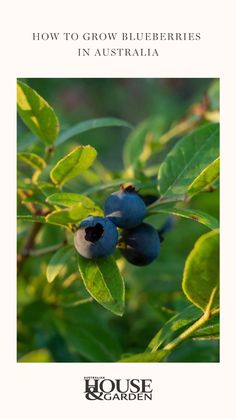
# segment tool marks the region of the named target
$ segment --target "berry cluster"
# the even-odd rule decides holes
[[[139,195],[133,186],[124,187],[122,185],[120,190],[111,194],[107,199],[104,206],[105,217],[91,216],[82,221],[75,235],[74,243],[79,254],[88,259],[94,259],[109,256],[114,252],[117,244],[124,258],[134,265],[142,266],[150,264],[153,260],[157,258],[160,252],[160,243],[162,239],[163,229],[159,232],[149,224],[142,222],[147,213],[146,206],[143,199]],[[120,239],[118,240],[117,226],[122,229]]]

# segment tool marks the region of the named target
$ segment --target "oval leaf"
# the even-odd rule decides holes
[[[130,166],[135,166],[140,159],[140,157],[144,150],[145,144],[148,146],[151,143],[155,143],[158,141],[166,126],[166,124],[162,117],[152,117],[143,122],[135,128],[132,132],[128,137],[125,144],[123,156],[124,163],[126,168]]]
[[[219,177],[220,163],[220,158],[218,158],[215,160],[203,170],[200,174],[192,183],[189,187],[188,189],[188,193],[191,194],[195,194],[202,191],[205,188],[213,182]]]
[[[124,307],[124,297],[125,295],[124,282],[119,270],[113,258],[112,257],[102,258],[95,260],[86,259],[79,255],[78,256],[79,270],[85,286],[90,295],[101,305],[115,314],[120,316],[123,315]]]
[[[96,157],[97,153],[95,149],[89,145],[85,146],[80,146],[76,148],[70,153],[60,160],[58,162],[54,168],[50,171],[50,176],[53,182],[58,185],[62,185],[75,177],[79,175],[86,170],[91,166]]]
[[[58,134],[59,130],[59,123],[55,113],[52,107],[34,90],[30,87],[24,83],[17,81],[17,106],[18,112],[21,118],[26,125],[32,132],[34,134],[47,144],[53,144]]]
[[[182,195],[186,193],[189,186],[198,175],[214,160],[219,156],[219,124],[212,123],[204,126],[196,130],[179,141],[167,156],[160,168],[158,176],[158,180],[159,190],[161,195],[167,197]]]
[[[17,182],[17,189],[27,190],[34,191],[38,191],[38,185],[33,184],[31,179],[18,179]],[[27,181],[29,182],[26,182]]]
[[[47,197],[52,194],[57,192],[58,190],[56,186],[51,183],[44,181],[39,181],[37,185],[39,190],[40,190],[45,197]]]
[[[46,201],[51,204],[53,205],[57,205],[67,207],[71,207],[76,205],[79,203],[83,204],[83,206],[87,207],[92,208],[95,206],[94,202],[89,198],[83,195],[82,195],[75,193],[55,193],[47,197]]]
[[[81,122],[68,129],[61,133],[57,140],[56,144],[59,145],[79,134],[83,133],[90,130],[98,128],[102,128],[116,126],[132,128],[132,125],[127,122],[120,119],[114,118],[109,118],[99,118]]]
[[[45,223],[46,221],[44,216],[30,215],[17,215],[17,219],[19,220],[32,222]]]
[[[17,158],[25,163],[38,170],[42,171],[46,165],[46,162],[39,156],[33,153],[22,152],[17,154]]]
[[[64,246],[57,251],[51,258],[47,267],[46,276],[49,283],[53,282],[56,277],[58,276],[65,266],[65,265],[71,257],[74,252],[74,248],[70,245],[66,246]]]
[[[67,209],[57,210],[52,212],[46,216],[46,222],[52,224],[67,226],[70,224],[76,224],[78,223],[90,215],[103,215],[103,214],[102,210],[98,207],[94,206],[93,208],[91,207],[86,207],[81,203],[82,204],[78,204],[71,209]]]
[[[186,260],[183,277],[182,287],[185,294],[190,301],[204,311],[206,310],[214,293],[213,301],[211,303],[211,308],[216,308],[219,304],[219,231],[212,231],[200,237],[195,244],[193,249]]]
[[[185,218],[192,219],[192,220],[200,223],[206,226],[212,230],[219,228],[219,221],[214,217],[208,214],[198,210],[173,208],[174,207],[168,208],[160,208],[161,209],[151,210],[149,213],[150,216],[154,214],[162,213],[165,214],[170,214],[178,216]]]
[[[27,203],[31,202],[44,207],[50,208],[50,206],[45,203],[44,199],[40,196],[39,196],[36,194],[33,195],[26,198],[23,198],[21,202],[24,204]]]
[[[131,183],[135,185],[138,184],[139,187],[140,185],[140,181],[132,178],[131,180],[129,179],[122,179],[116,180],[102,184],[101,183],[86,190],[84,192],[85,195],[91,195],[97,192],[103,191],[107,189],[113,190],[115,189],[122,184],[126,183],[130,184]]]

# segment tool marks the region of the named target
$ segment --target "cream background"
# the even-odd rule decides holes
[[[106,0],[94,1],[44,1],[36,2],[21,0],[15,3],[11,0],[2,5],[1,46],[1,94],[0,98],[1,132],[1,232],[1,301],[0,308],[1,334],[0,354],[2,388],[0,409],[2,418],[47,419],[78,418],[85,414],[88,418],[129,417],[141,418],[150,415],[167,419],[210,418],[220,419],[225,416],[234,417],[235,405],[233,394],[235,359],[235,347],[232,343],[235,335],[235,326],[232,319],[235,302],[235,185],[231,183],[235,176],[235,92],[235,76],[233,32],[235,15],[233,11],[233,1],[200,0],[156,1],[148,0],[140,2],[124,1],[114,2]],[[221,206],[221,296],[222,308],[221,325],[222,339],[220,364],[27,364],[16,364],[16,315],[15,250],[15,159],[16,149],[15,78],[24,76],[35,77],[221,77],[221,152],[223,160],[221,167],[222,179]],[[202,32],[202,42],[162,42],[158,48],[160,57],[134,58],[98,57],[78,58],[75,51],[77,43],[32,42],[32,32]],[[88,402],[83,395],[84,385],[83,376],[100,375],[110,378],[134,377],[153,378],[154,401],[110,402]],[[133,41],[130,46],[137,47]],[[153,46],[150,41],[146,46]]]

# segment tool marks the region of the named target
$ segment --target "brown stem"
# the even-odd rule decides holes
[[[66,239],[65,241],[58,244],[54,245],[39,249],[33,250],[32,247],[29,251],[29,256],[40,256],[57,251],[58,250],[64,246],[67,243]]]
[[[29,211],[34,214],[35,214],[37,210],[34,204],[30,202],[25,202],[24,204]],[[27,191],[24,191],[20,189],[18,189],[18,193],[21,199],[23,200],[29,196],[26,192]]]
[[[43,224],[35,222],[32,226],[26,239],[22,249],[20,253],[17,257],[17,263],[18,273],[19,273],[25,260],[27,259],[29,255],[31,250],[34,248],[35,242],[36,237],[43,225]]]

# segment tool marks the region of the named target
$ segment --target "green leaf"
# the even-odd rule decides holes
[[[220,335],[216,333],[215,334],[209,335],[198,336],[191,338],[195,341],[213,341],[218,340],[220,339]]]
[[[17,219],[19,220],[33,222],[45,223],[46,221],[44,216],[30,215],[17,215]]]
[[[58,185],[62,185],[75,177],[79,175],[86,170],[91,166],[96,157],[97,153],[95,149],[89,145],[85,146],[80,146],[76,148],[71,152],[63,158],[59,160],[55,167],[51,170],[50,175],[51,179],[54,183]]]
[[[125,295],[124,282],[119,270],[113,258],[113,257],[102,258],[94,260],[86,259],[79,255],[78,256],[79,270],[85,286],[90,295],[101,305],[115,314],[120,316],[123,315],[124,307],[124,299]]]
[[[27,85],[19,81],[17,83],[17,106],[18,112],[21,118],[26,125],[32,132],[34,134],[47,144],[49,145],[54,143],[59,131],[59,123],[56,115],[52,107],[34,90]]]
[[[80,195],[76,193],[55,193],[47,197],[46,201],[51,204],[53,205],[57,205],[67,207],[71,207],[76,205],[80,202],[84,207],[93,208],[94,208],[95,205],[93,201],[89,198],[83,195]]]
[[[209,185],[213,182],[219,177],[220,163],[220,158],[218,158],[215,160],[207,166],[191,184],[188,188],[188,193],[190,194],[194,194],[200,192]]]
[[[170,214],[178,216],[185,218],[192,219],[192,220],[200,223],[206,226],[210,229],[213,230],[219,228],[219,221],[214,217],[204,212],[198,210],[188,209],[181,209],[172,207],[168,208],[160,207],[160,209],[159,210],[158,206],[156,210],[151,210],[149,214],[150,216],[156,214],[160,213],[165,214]]]
[[[214,160],[219,156],[219,124],[213,123],[212,124],[208,124],[196,130],[179,141],[177,143],[167,156],[163,163],[161,165],[158,176],[158,182],[160,194],[164,197],[171,197],[185,194],[189,186],[198,175]]]
[[[27,190],[34,191],[38,191],[38,185],[33,184],[31,179],[18,179],[17,182],[17,189]]]
[[[185,263],[182,286],[184,293],[191,302],[205,311],[209,304],[210,299],[214,296],[211,304],[211,308],[216,308],[219,304],[219,231],[217,230],[203,235],[197,240],[193,249],[189,255]]]
[[[140,157],[144,150],[145,145],[148,147],[149,144],[158,142],[160,136],[163,132],[166,126],[166,125],[162,117],[151,117],[136,127],[128,137],[125,144],[124,149],[123,158],[126,169],[130,166],[135,166],[140,159]]]
[[[58,276],[65,266],[67,262],[71,259],[72,254],[74,253],[74,248],[70,245],[66,245],[68,246],[64,246],[57,251],[51,258],[47,267],[46,276],[49,283],[53,282],[56,277]]]
[[[134,355],[128,357],[124,357],[119,360],[118,362],[144,362],[142,363],[149,362],[160,362],[162,361],[168,356],[169,352],[170,351],[165,350],[161,350],[154,353],[147,353],[147,352]]]
[[[90,215],[99,215],[97,216],[103,215],[103,214],[102,210],[98,207],[95,206],[91,207],[86,207],[81,203],[76,205],[71,209],[67,209],[57,210],[52,212],[46,216],[46,222],[52,224],[67,226],[70,224],[76,224],[78,223]]]
[[[21,200],[22,204],[24,204],[30,202],[35,204],[40,205],[44,207],[50,208],[50,206],[45,203],[45,201],[36,195],[32,195],[34,196],[30,196]]]
[[[97,118],[99,119],[94,119],[86,121],[81,122],[66,130],[60,134],[56,142],[57,146],[72,138],[77,135],[93,129],[100,128],[116,126],[121,127],[125,127],[132,128],[132,125],[127,122],[120,119],[114,118]]]
[[[38,170],[42,171],[46,165],[46,162],[39,156],[33,153],[22,152],[17,154],[17,158],[27,164]]]
[[[30,352],[18,359],[18,362],[31,362],[29,363],[38,362],[53,362],[53,359],[51,353],[46,349],[39,349]]]
[[[58,190],[58,188],[53,184],[49,182],[41,181],[37,184],[39,190],[40,190],[45,197],[47,197],[52,194],[57,192]]]
[[[154,181],[146,182],[142,183],[140,180],[133,178],[128,178],[124,179],[125,178],[117,180],[116,180],[102,184],[99,184],[88,189],[83,192],[86,195],[90,195],[97,192],[109,189],[113,190],[118,188],[116,187],[126,183],[136,185],[138,189],[139,188],[145,189],[144,188],[150,186],[152,186],[157,183]]]
[[[215,337],[219,337],[220,330],[219,321],[219,316],[214,316],[216,317],[211,318],[206,324],[197,330],[193,333],[192,338],[202,338]]]
[[[78,356],[79,353],[86,361],[95,362],[114,362],[121,357],[121,350],[117,334],[107,325],[107,321],[104,321],[104,317],[98,315],[97,307],[90,303],[77,306],[71,308],[67,308],[60,312],[61,318],[59,313],[54,317],[54,321],[58,330],[63,337],[70,352]]]
[[[70,215],[70,210],[64,209],[66,210],[57,210],[52,212],[46,216],[46,222],[50,224],[53,224],[61,226],[68,227],[70,230],[70,224],[72,224],[78,221],[83,219],[83,212],[81,212],[81,218],[77,217],[75,218],[77,219],[73,220]]]
[[[192,323],[196,320],[201,317],[202,313],[201,310],[193,305],[190,305],[181,312],[177,314],[167,321],[154,337],[149,344],[147,350],[153,352],[157,351],[160,346],[167,340],[170,340],[174,333],[180,329]]]

